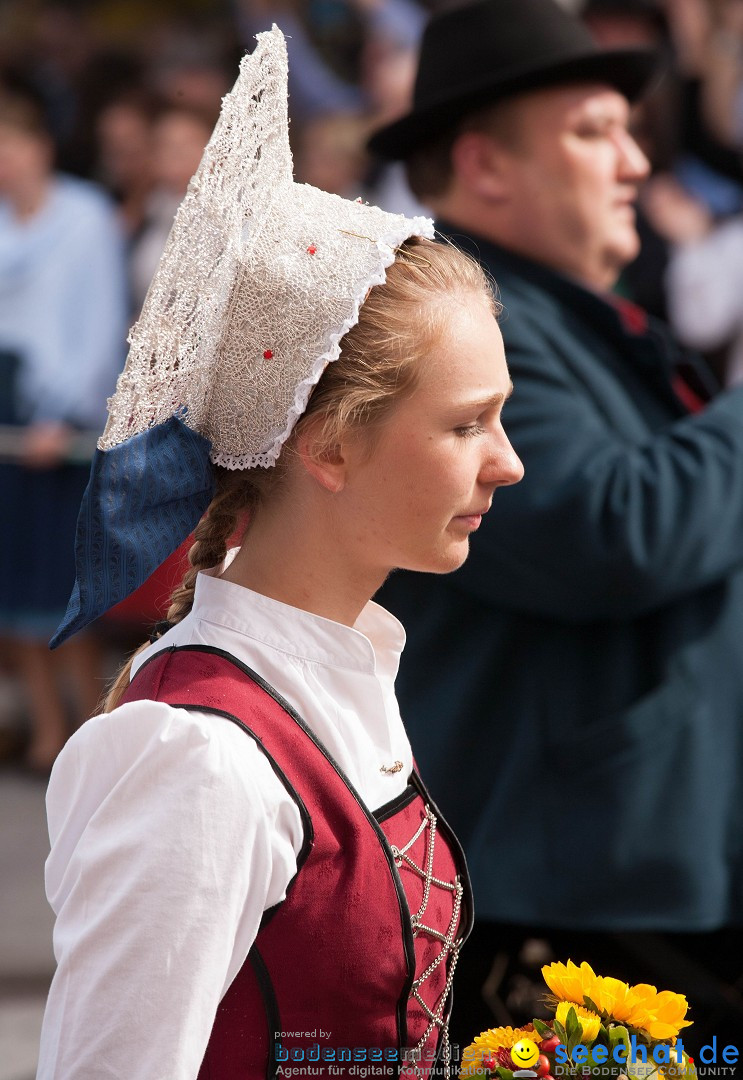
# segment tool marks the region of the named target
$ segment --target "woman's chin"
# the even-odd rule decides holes
[[[469,539],[464,539],[446,550],[438,553],[433,557],[415,568],[422,572],[441,575],[454,572],[464,564],[469,554]]]

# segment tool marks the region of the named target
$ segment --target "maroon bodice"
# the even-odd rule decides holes
[[[299,810],[305,833],[296,875],[289,884],[284,902],[265,912],[254,946],[219,1006],[198,1080],[256,1080],[298,1068],[310,1075],[358,1075],[366,1064],[376,1067],[366,1075],[421,1077],[445,1073],[448,1056],[447,1022],[451,1006],[451,981],[459,947],[470,928],[472,907],[464,858],[458,845],[414,771],[403,795],[371,814],[335,762],[292,708],[268,685],[236,659],[216,649],[198,646],[161,650],[139,670],[124,700],[148,699],[219,714],[236,723],[256,741]]]

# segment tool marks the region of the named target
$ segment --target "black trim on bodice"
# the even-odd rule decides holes
[[[268,1045],[270,1049],[267,1059],[266,1080],[275,1080],[278,1065],[275,1052],[275,1033],[282,1030],[279,1006],[269,972],[255,942],[248,953],[248,959],[254,972],[264,1005],[268,1027]]]
[[[418,797],[419,793],[409,780],[407,787],[397,796],[374,811],[374,816],[380,824],[409,805],[414,799]]]
[[[215,655],[230,663],[250,679],[266,693],[293,719],[323,755],[347,788],[374,831],[384,853],[393,881],[400,911],[404,951],[408,973],[397,1007],[397,1024],[399,1047],[407,1046],[407,1012],[408,1002],[415,978],[415,949],[411,915],[405,892],[390,845],[378,822],[340,766],[298,713],[275,688],[252,669],[227,651],[209,645],[187,645],[183,646],[168,646],[157,651],[142,664],[136,675],[164,653],[191,652]],[[172,705],[183,709],[220,715],[234,723],[253,739],[268,759],[277,775],[298,807],[304,824],[306,818],[310,832],[305,831],[305,841],[300,855],[305,861],[312,847],[312,827],[309,815],[300,796],[256,734],[236,716],[224,710],[185,702]],[[281,905],[282,901],[263,914],[261,928]],[[287,889],[296,881],[300,867],[299,856],[297,871]]]
[[[380,824],[403,810],[419,797],[435,819],[462,870],[463,889],[458,938],[460,946],[469,935],[473,924],[473,911],[465,858],[461,846],[430,796],[414,767],[405,790],[374,812],[370,811],[344,771],[302,718],[278,691],[252,669],[225,650],[206,645],[185,645],[160,648],[142,664],[134,678],[151,663],[166,654],[189,652],[213,655],[227,662],[262,689],[301,729],[327,761],[345,786],[376,835],[387,862],[400,909],[404,954],[408,974],[397,1004],[396,1019],[398,1046],[406,1048],[408,1039],[407,1012],[416,977],[416,962],[413,920],[404,886],[396,862],[399,852],[391,846]],[[297,868],[286,890],[284,899],[263,913],[258,931],[270,921],[288,897],[313,847],[314,831],[310,815],[301,796],[257,734],[237,716],[218,707],[185,701],[170,703],[172,707],[221,716],[233,723],[251,737],[266,757],[273,771],[297,807],[303,827],[303,843],[297,858]],[[267,1080],[274,1080],[277,1066],[274,1032],[282,1031],[277,1000],[268,970],[255,942],[248,954],[263,1000],[269,1034]],[[445,1005],[445,1015],[450,1014],[453,992],[450,988]]]

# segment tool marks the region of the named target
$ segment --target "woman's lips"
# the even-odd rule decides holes
[[[471,530],[476,530],[480,526],[482,519],[482,513],[475,513],[477,514],[461,515],[457,516],[454,520],[460,522]]]

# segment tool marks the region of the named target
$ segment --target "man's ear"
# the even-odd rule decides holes
[[[319,485],[332,494],[342,491],[346,481],[347,463],[343,454],[343,447],[338,444],[328,445],[326,440],[321,438],[322,433],[320,422],[314,423],[310,420],[304,423],[297,437],[296,451],[304,469]]]
[[[508,151],[491,136],[480,131],[463,132],[454,142],[451,152],[451,159],[454,172],[457,179],[470,195],[474,195],[488,202],[501,202],[508,198],[509,192],[509,172],[507,166]]]

